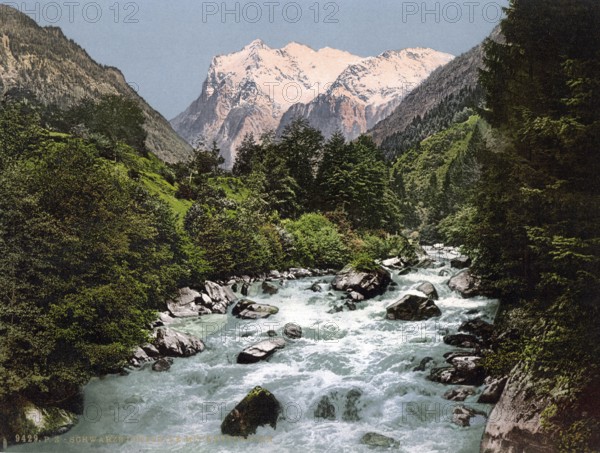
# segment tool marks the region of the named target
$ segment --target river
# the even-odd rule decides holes
[[[428,371],[413,371],[424,357],[434,357],[437,366],[444,366],[443,353],[457,349],[442,343],[443,334],[455,332],[461,323],[478,315],[492,322],[498,306],[497,301],[482,297],[466,300],[447,288],[448,276],[438,276],[442,268],[420,270],[401,277],[394,272],[393,280],[399,285],[383,296],[359,305],[356,311],[328,313],[341,295],[329,290],[330,277],[290,281],[276,296],[261,295],[257,284],[249,298],[258,302],[278,306],[279,313],[263,321],[241,321],[229,316],[211,316],[180,321],[170,327],[204,338],[205,352],[186,359],[176,359],[170,371],[158,374],[147,367],[124,376],[111,376],[93,379],[85,388],[85,415],[69,433],[39,443],[13,446],[9,452],[134,452],[157,451],[192,452],[372,452],[359,441],[366,432],[375,432],[396,439],[401,446],[394,451],[421,453],[434,452],[477,453],[484,428],[483,417],[475,426],[460,428],[451,422],[452,409],[458,404],[441,398],[448,386],[427,380]],[[276,430],[265,426],[247,440],[220,436],[220,423],[227,414],[256,385],[263,386],[277,397],[284,409]],[[437,304],[443,313],[441,318],[425,322],[406,322],[385,320],[386,307],[422,281],[431,281],[441,297]],[[268,361],[250,365],[236,365],[236,356],[243,348],[266,338],[269,330],[281,332],[286,323],[296,323],[303,327],[304,338],[289,342]],[[335,419],[315,418],[315,409],[325,395],[335,408]],[[488,412],[492,408],[475,404],[480,390],[465,403]],[[309,289],[314,282],[323,282],[323,293],[314,293]],[[457,273],[446,265],[447,272]]]

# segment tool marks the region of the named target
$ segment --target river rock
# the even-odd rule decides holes
[[[137,347],[128,362],[133,366],[137,368],[142,367],[146,363],[153,361],[148,355],[141,347]]]
[[[323,289],[319,283],[314,283],[310,288],[310,290],[316,293],[322,292]]]
[[[246,297],[248,297],[251,285],[247,282],[244,282],[241,289],[241,294]]]
[[[290,268],[289,273],[296,279],[306,278],[314,276],[313,275],[313,274],[310,270],[301,268]]]
[[[471,387],[458,387],[447,391],[442,397],[451,401],[461,402],[470,396],[475,395],[475,390]]]
[[[459,357],[453,360],[451,367],[433,368],[430,374],[429,379],[435,382],[439,382],[444,384],[457,385],[469,385],[478,386],[484,383],[485,376],[485,372],[482,366],[480,365],[481,357],[474,356],[468,357]]]
[[[452,259],[450,263],[452,268],[459,269],[465,269],[471,266],[471,260],[469,257],[460,255],[459,257]]]
[[[408,294],[398,301],[387,307],[387,319],[394,320],[415,321],[419,321],[441,316],[441,311],[431,299],[413,294]]]
[[[245,349],[237,356],[237,364],[250,364],[265,360],[272,356],[277,350],[285,347],[285,341],[281,338],[274,338],[263,341]]]
[[[463,323],[459,328],[459,332],[465,332],[474,335],[480,339],[483,344],[488,344],[494,332],[494,326],[491,324],[479,318],[470,320]]]
[[[494,378],[488,377],[485,382],[486,386],[483,391],[478,400],[478,403],[487,404],[494,404],[498,403],[507,383],[508,379],[507,377],[498,378]]]
[[[162,355],[170,357],[189,357],[203,351],[205,347],[201,340],[189,335],[180,333],[168,328],[161,327],[155,330],[153,343],[160,353]]]
[[[288,338],[293,339],[297,339],[302,338],[303,333],[302,328],[302,327],[296,324],[292,323],[287,323],[289,324],[286,324],[283,330],[283,334]]]
[[[189,288],[183,288],[178,290],[177,296],[173,299],[167,301],[167,307],[172,316],[181,318],[184,317],[194,317],[199,315],[199,308],[195,301],[201,298],[201,294],[198,292]]]
[[[452,422],[457,425],[461,427],[468,427],[473,424],[477,424],[482,425],[485,421],[486,417],[486,413],[461,405],[454,408],[452,416]],[[479,423],[473,423],[478,419]]]
[[[0,406],[0,437],[9,442],[14,442],[16,436],[31,436],[31,438],[37,437],[40,441],[46,437],[64,434],[76,425],[78,419],[76,414],[70,411],[60,408],[52,406],[44,406],[36,404],[22,397],[19,396],[10,398],[9,402]],[[6,451],[3,447],[2,451]]]
[[[385,293],[391,280],[391,276],[389,272],[382,267],[378,267],[375,271],[361,271],[354,269],[350,264],[336,275],[332,283],[333,289],[340,291],[354,291],[363,295],[365,299],[369,299]]]
[[[282,278],[283,278],[280,272],[276,270],[271,270],[269,273],[269,277],[273,279],[278,280]]]
[[[259,426],[269,425],[275,430],[281,409],[281,405],[274,395],[267,390],[257,386],[231,411],[223,421],[221,425],[221,431],[223,435],[237,436],[246,438],[250,435],[255,434]]]
[[[210,298],[213,304],[219,304],[223,305],[227,307],[235,301],[236,297],[233,291],[228,287],[219,285],[216,283],[210,281],[206,281],[204,287],[205,291]]]
[[[480,280],[471,274],[472,273],[468,270],[460,273],[449,280],[448,285],[451,290],[459,292],[463,298],[469,298],[477,296],[481,294],[480,284]]]
[[[279,287],[275,284],[270,282],[264,281],[262,284],[262,290],[264,294],[273,295],[277,294],[279,291]]]
[[[396,449],[400,447],[400,443],[396,440],[392,438],[376,433],[369,432],[364,435],[361,439],[361,444],[371,447],[390,449]]]
[[[439,297],[437,291],[434,286],[434,285],[429,282],[423,282],[418,287],[417,285],[416,290],[424,294],[429,298],[433,300],[438,300]]]
[[[451,334],[443,337],[444,343],[453,346],[465,348],[476,348],[480,346],[480,342],[474,335],[468,334]]]
[[[414,373],[415,372],[425,371],[427,367],[428,364],[434,360],[432,357],[426,357],[424,358],[423,358],[418,366],[413,369]]]
[[[232,310],[232,314],[242,319],[264,319],[279,312],[279,308],[269,305],[263,304],[259,304],[247,299],[239,301]]]
[[[328,396],[323,396],[319,402],[314,412],[314,417],[317,418],[329,420],[336,420],[336,408],[334,404],[333,404]]]
[[[359,293],[356,291],[351,291],[349,294],[350,299],[357,302],[363,301],[365,300],[365,296],[360,293]]]
[[[173,360],[172,358],[161,358],[156,361],[152,366],[152,370],[158,372],[164,372],[168,371],[171,367]]]
[[[360,409],[358,403],[363,393],[360,389],[351,389],[346,396],[346,402],[342,418],[345,421],[360,421]]]

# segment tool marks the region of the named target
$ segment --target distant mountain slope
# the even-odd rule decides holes
[[[467,107],[477,106],[482,99],[483,94],[478,83],[479,70],[483,63],[483,42],[444,66],[437,69],[419,86],[406,96],[392,114],[380,122],[369,132],[377,143],[382,146],[388,156],[392,158],[434,133],[439,132],[453,123],[453,115],[460,112]],[[500,33],[498,28],[489,36],[493,39],[500,39]]]
[[[61,30],[55,27],[40,27],[29,17],[5,5],[0,5],[0,94],[12,88],[17,88],[31,92],[43,103],[64,106],[72,105],[86,96],[96,99],[105,94],[115,94],[133,97],[138,100],[146,118],[145,126],[148,136],[146,143],[148,149],[164,160],[170,162],[180,161],[191,155],[192,149],[186,142],[177,135],[165,118],[149,106],[127,83],[123,75],[118,69],[98,64],[79,46],[73,41],[65,37]]]
[[[235,150],[247,132],[257,136],[268,130],[280,129],[297,115],[308,118],[312,124],[327,133],[342,129],[349,138],[353,138],[390,112],[404,95],[437,67],[451,60],[453,56],[428,49],[409,49],[397,52],[387,52],[377,57],[362,58],[344,51],[328,48],[317,50],[298,43],[291,43],[281,49],[272,49],[260,40],[255,40],[238,52],[214,58],[199,98],[171,122],[180,135],[191,142],[201,137],[205,141],[216,140],[226,161],[226,166],[231,166],[235,159]]]

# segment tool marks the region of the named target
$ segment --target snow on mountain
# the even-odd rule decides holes
[[[253,133],[257,138],[265,131],[280,129],[299,114],[328,135],[339,128],[350,139],[367,130],[394,110],[405,95],[436,68],[450,61],[454,57],[429,49],[410,49],[386,52],[376,57],[363,58],[344,51],[328,48],[315,50],[305,45],[293,42],[280,49],[272,49],[260,40],[255,40],[238,52],[214,57],[200,97],[172,121],[173,128],[191,143],[201,137],[206,143],[216,139],[229,168],[233,164],[236,150],[246,133]]]

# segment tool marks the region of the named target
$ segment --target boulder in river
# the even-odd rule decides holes
[[[439,298],[437,291],[432,283],[428,282],[423,282],[418,287],[417,285],[416,290],[424,294],[429,298],[433,300],[438,300]]]
[[[425,371],[430,363],[434,361],[435,360],[431,357],[427,357],[423,358],[418,366],[413,369],[414,372]]]
[[[203,351],[205,347],[202,341],[192,336],[177,332],[171,329],[162,327],[155,330],[153,345],[157,348],[161,355],[171,357],[189,357]]]
[[[283,333],[287,338],[293,339],[297,339],[302,338],[303,333],[302,328],[302,327],[296,324],[292,323],[289,323],[284,326]]]
[[[196,300],[201,298],[201,294],[198,292],[189,288],[181,288],[173,299],[167,301],[167,307],[173,317],[194,317],[199,315],[199,311],[200,309],[196,303]]]
[[[419,321],[441,316],[441,311],[431,299],[413,294],[408,294],[398,301],[387,307],[387,319],[394,320],[415,321]]]
[[[459,332],[465,332],[474,335],[480,339],[485,344],[489,343],[494,331],[494,326],[480,318],[476,318],[465,322],[458,328]]]
[[[244,282],[241,289],[241,294],[246,297],[248,297],[250,290],[251,285],[247,282]]]
[[[457,425],[461,427],[468,427],[474,425],[483,425],[485,422],[487,416],[484,412],[476,410],[472,408],[461,405],[454,408],[452,416],[452,422]]]
[[[506,377],[498,378],[494,378],[488,377],[485,382],[486,386],[483,391],[478,400],[478,403],[487,404],[496,404],[500,399],[505,388],[508,378]]]
[[[277,294],[279,291],[279,286],[271,282],[265,281],[262,284],[262,290],[264,294],[273,295]]]
[[[443,396],[443,398],[452,401],[462,402],[463,401],[470,396],[474,395],[475,391],[473,387],[459,387],[448,390]]]
[[[172,358],[159,358],[152,366],[152,370],[158,372],[164,372],[168,371],[171,367],[173,360]]]
[[[477,296],[481,294],[481,285],[480,281],[477,277],[473,276],[469,270],[467,270],[460,273],[453,277],[449,280],[448,285],[451,290],[459,292],[463,298],[469,298]]]
[[[237,364],[250,364],[265,360],[272,356],[277,350],[285,347],[285,341],[281,338],[274,338],[263,341],[245,349],[237,356]]]
[[[310,290],[316,293],[318,293],[322,292],[323,288],[322,289],[321,285],[317,282],[310,287]]]
[[[235,293],[229,287],[220,285],[210,281],[206,281],[204,287],[205,291],[210,298],[213,304],[218,304],[223,305],[227,307],[235,301],[236,299]]]
[[[387,449],[397,449],[400,447],[400,443],[396,440],[392,438],[377,433],[369,432],[364,435],[361,439],[361,444],[366,445],[370,447],[382,448]]]
[[[336,420],[336,408],[334,404],[330,400],[329,396],[323,396],[320,400],[314,412],[314,417],[327,420]]]
[[[250,435],[255,434],[258,427],[266,425],[270,425],[275,430],[281,410],[281,405],[274,395],[267,390],[257,386],[226,416],[221,425],[221,431],[223,435],[237,436],[246,438]]]
[[[291,268],[289,271],[290,275],[291,275],[295,278],[293,279],[298,279],[311,277],[314,275],[313,274],[310,270],[301,268]]]
[[[379,266],[374,270],[366,271],[356,270],[353,266],[349,265],[336,275],[332,283],[333,289],[340,291],[354,291],[362,295],[367,299],[369,299],[385,293],[391,281],[391,275],[387,270]]]
[[[279,312],[279,308],[269,305],[263,304],[259,304],[247,299],[239,301],[232,310],[232,314],[242,319],[264,319]]]
[[[476,348],[480,346],[480,342],[476,336],[469,334],[451,334],[443,337],[444,343],[453,346],[465,348]]]
[[[444,384],[457,385],[468,385],[479,386],[484,382],[485,372],[483,368],[480,364],[481,358],[476,356],[460,357],[453,360],[451,367],[433,368],[428,378],[435,382],[439,382]]]

